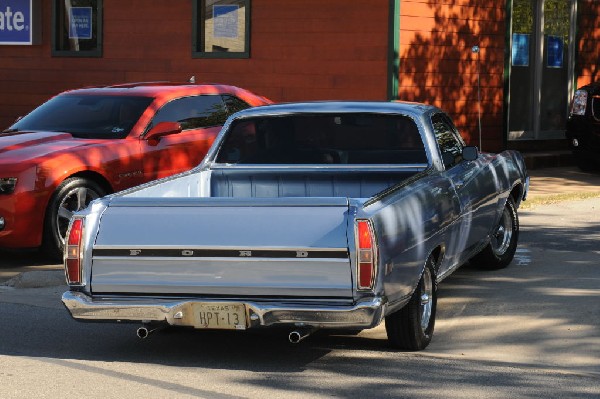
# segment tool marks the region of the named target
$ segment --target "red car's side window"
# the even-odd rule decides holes
[[[147,130],[154,126],[160,122],[179,122],[184,130],[196,129],[201,128],[222,125],[225,121],[228,115],[227,109],[220,95],[201,95],[199,96],[191,96],[173,100],[163,106],[156,114]]]

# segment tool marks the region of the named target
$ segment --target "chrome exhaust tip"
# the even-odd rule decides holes
[[[295,330],[291,332],[290,331],[288,338],[289,342],[293,344],[298,344],[298,343],[312,334],[313,330]]]
[[[150,334],[152,332],[145,327],[141,327],[137,329],[136,333],[137,337],[141,339],[146,339]]]

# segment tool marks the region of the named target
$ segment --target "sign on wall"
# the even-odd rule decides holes
[[[39,0],[0,0],[0,45],[26,45],[39,44],[39,34],[41,26],[39,19]]]
[[[213,34],[215,38],[238,38],[238,5],[213,5],[213,18],[214,22],[213,29]]]
[[[69,10],[69,39],[92,39],[92,7],[71,7]]]
[[[562,37],[556,36],[547,36],[547,68],[563,68],[563,52],[564,46]]]
[[[529,66],[530,35],[528,34],[513,33],[512,38],[512,66]]]

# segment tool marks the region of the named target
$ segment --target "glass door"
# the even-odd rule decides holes
[[[511,49],[509,88],[509,113],[508,118],[509,140],[530,139],[538,140],[563,138],[568,109],[569,98],[573,90],[572,84],[574,69],[574,38],[576,7],[576,0],[512,0]]]

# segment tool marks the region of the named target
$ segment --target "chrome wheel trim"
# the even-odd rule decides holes
[[[420,311],[421,317],[420,322],[423,332],[425,332],[429,326],[432,313],[433,301],[433,287],[432,274],[429,268],[427,266],[423,272],[422,281],[422,285],[420,295]]]
[[[85,209],[90,202],[100,197],[97,192],[87,187],[77,187],[72,189],[61,199],[56,217],[56,232],[62,244],[64,245],[69,222],[74,213],[80,210]]]
[[[509,247],[512,239],[513,231],[513,219],[511,213],[507,205],[504,210],[499,224],[496,230],[491,237],[491,246],[493,251],[496,256],[501,256],[505,254]]]

